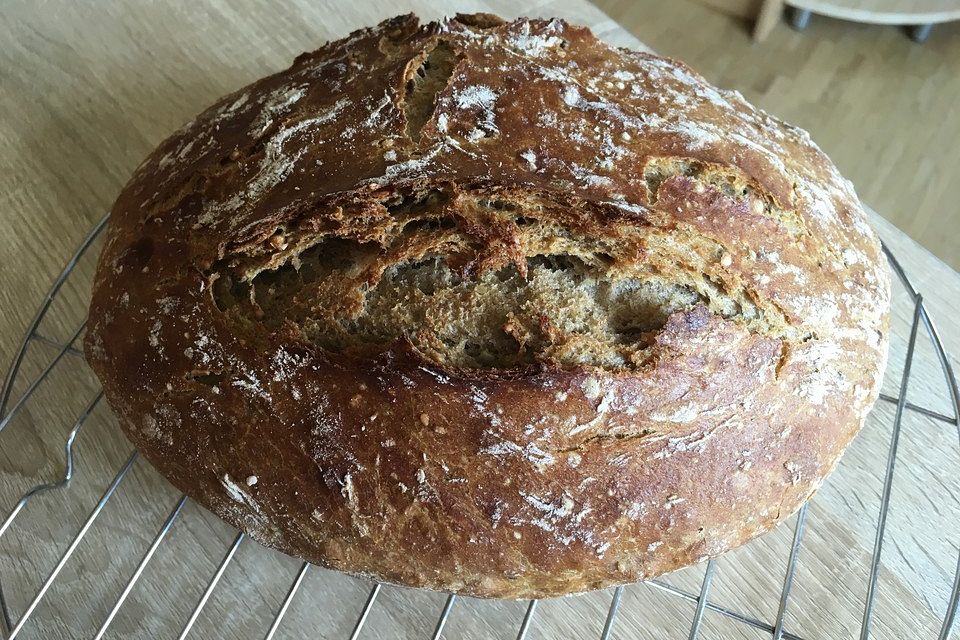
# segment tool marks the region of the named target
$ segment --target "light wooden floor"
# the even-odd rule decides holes
[[[594,0],[599,7],[658,52],[685,61],[716,85],[737,89],[758,106],[807,130],[855,185],[862,199],[955,269],[960,270],[960,23],[937,26],[926,44],[916,45],[895,27],[861,25],[814,16],[809,27],[799,34],[782,21],[765,43],[753,43],[747,23],[690,0]]]

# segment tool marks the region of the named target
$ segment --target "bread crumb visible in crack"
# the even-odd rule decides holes
[[[658,257],[651,265],[618,255],[625,242],[610,243],[564,226],[548,201],[483,193],[452,193],[448,187],[436,186],[404,194],[385,195],[375,207],[389,221],[376,237],[331,236],[285,226],[254,247],[241,247],[210,270],[217,307],[238,321],[261,323],[272,329],[296,327],[305,338],[324,350],[369,356],[404,340],[421,354],[442,365],[468,369],[524,368],[541,362],[569,368],[586,365],[614,371],[638,368],[649,362],[657,335],[673,313],[691,313],[701,304],[712,313],[747,325],[749,330],[778,335],[791,328],[775,306],[758,307],[746,287],[753,281],[711,271],[709,262],[691,263],[689,246],[671,235],[656,237],[631,221],[623,232],[636,235],[630,242],[643,242]],[[477,235],[500,229],[510,230],[511,238],[484,252],[477,249]],[[716,255],[724,268],[733,265],[728,251],[704,237],[700,255]],[[586,396],[593,401],[600,395],[585,387]]]

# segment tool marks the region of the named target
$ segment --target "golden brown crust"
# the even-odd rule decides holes
[[[716,90],[680,62],[605,46],[586,29],[555,20],[505,21],[483,14],[422,25],[412,16],[399,17],[297,58],[292,67],[223,99],[167,140],[142,164],[115,204],[91,305],[85,352],[125,430],[147,459],[179,488],[262,543],[326,566],[402,584],[489,597],[527,598],[557,595],[652,577],[736,547],[788,517],[817,489],[857,431],[876,397],[886,357],[889,282],[878,244],[850,185],[805,134],[749,106],[738,93]],[[635,272],[694,290],[701,301],[674,312],[622,360],[577,365],[557,343],[559,329],[543,325],[543,346],[520,369],[460,368],[411,339],[340,351],[317,344],[292,315],[272,324],[252,307],[226,311],[215,295],[218,279],[279,268],[304,248],[330,236],[387,247],[400,236],[394,200],[442,190],[453,228],[416,237],[390,258],[394,263],[459,242],[468,249],[447,254],[449,265],[470,277],[552,251],[562,230],[564,252],[605,255],[604,278]],[[475,207],[484,197],[539,211],[542,233]],[[344,300],[377,283],[388,263],[341,292]],[[430,58],[440,77],[413,78]],[[535,327],[511,328],[521,344]]]

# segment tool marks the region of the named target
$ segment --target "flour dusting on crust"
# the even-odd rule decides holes
[[[85,340],[86,354],[128,436],[159,471],[180,489],[262,543],[327,567],[390,582],[487,597],[540,598],[638,581],[714,557],[783,522],[822,484],[877,398],[888,342],[889,282],[879,244],[852,187],[805,133],[751,106],[736,92],[718,90],[681,62],[607,46],[581,27],[558,20],[503,20],[479,13],[423,25],[413,16],[401,16],[299,56],[292,66],[224,98],[165,140],[137,170],[117,201],[98,270]]]

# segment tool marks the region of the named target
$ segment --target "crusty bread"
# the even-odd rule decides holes
[[[717,90],[678,61],[605,46],[586,29],[555,20],[504,21],[474,14],[420,26],[415,16],[399,17],[299,57],[291,68],[227,96],[159,146],[137,171],[115,204],[91,304],[86,354],[126,432],[142,452],[174,485],[262,543],[318,564],[391,582],[489,597],[544,597],[640,580],[685,566],[737,546],[787,518],[818,488],[860,427],[877,394],[886,357],[889,285],[879,246],[851,186],[804,132],[750,107],[738,93]]]

